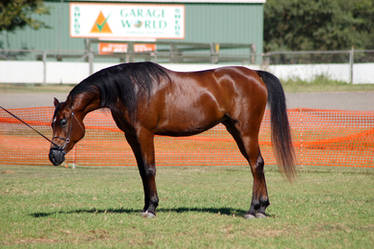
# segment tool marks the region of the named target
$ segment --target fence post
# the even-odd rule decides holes
[[[46,64],[47,53],[44,49],[42,53],[43,69],[43,84],[46,84],[47,80],[47,62]]]
[[[352,45],[352,48],[349,53],[349,61],[350,71],[349,69],[350,75],[350,84],[353,84],[353,72],[354,56],[354,48]]]
[[[93,69],[93,65],[94,55],[91,49],[91,41],[89,39],[85,39],[85,43],[86,55],[89,66],[89,75],[91,75],[92,74],[94,70]]]
[[[211,43],[210,46],[210,62],[213,64],[217,64],[219,60],[219,53],[220,47],[219,43]]]
[[[257,51],[256,49],[256,45],[252,43],[251,45],[250,43],[250,63],[252,64],[256,64],[256,55]]]
[[[260,57],[261,62],[260,64],[262,68],[266,69],[270,64],[271,60],[270,62],[270,58],[271,54],[269,52],[267,53],[262,53],[261,55],[261,59]]]
[[[93,68],[94,54],[93,55],[92,51],[90,51],[88,57],[89,55],[89,75],[93,74],[94,69]]]
[[[178,53],[177,46],[175,44],[171,43],[170,46],[170,54],[169,61],[172,63],[178,63]]]
[[[299,162],[301,166],[304,166],[304,137],[303,139],[304,131],[304,124],[303,113],[303,109],[301,108],[299,108],[299,125],[301,126],[300,135],[300,151]]]
[[[134,61],[133,57],[134,53],[134,43],[132,42],[128,42],[127,50],[125,58],[126,63],[132,62]]]

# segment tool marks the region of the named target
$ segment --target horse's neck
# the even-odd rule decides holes
[[[88,113],[97,109],[101,108],[100,102],[100,98],[99,93],[96,93],[91,92],[87,93],[81,93],[75,96],[73,97],[75,98],[70,98],[71,104],[73,111],[74,112],[79,115],[83,119]]]

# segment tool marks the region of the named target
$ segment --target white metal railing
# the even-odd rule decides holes
[[[135,43],[153,43],[151,42],[142,42],[134,41],[128,42],[128,51],[123,53],[116,53],[103,55],[99,54],[95,47],[100,40],[86,40],[85,50],[10,50],[0,49],[0,62],[3,66],[5,61],[33,61],[39,63],[37,73],[39,78],[38,83],[48,83],[52,82],[56,83],[56,80],[50,81],[52,75],[57,73],[52,69],[57,65],[50,65],[59,62],[78,62],[82,75],[78,75],[77,78],[82,76],[91,74],[103,66],[120,62],[143,61],[152,61],[164,64],[206,64],[219,66],[219,64],[234,64],[249,65],[271,70],[282,78],[290,77],[290,75],[297,75],[292,77],[304,76],[312,73],[315,75],[322,74],[326,74],[334,79],[346,81],[352,83],[372,83],[372,80],[362,79],[363,75],[369,73],[367,69],[370,62],[374,62],[374,50],[355,50],[317,51],[279,51],[257,54],[254,46],[250,44],[235,44],[167,42],[168,41],[154,42],[157,46],[155,51],[150,51],[138,53],[134,51],[133,47]],[[66,82],[66,77],[60,76],[60,82]],[[15,82],[11,80],[2,82]],[[120,41],[108,41],[115,43]],[[7,70],[4,74],[10,74]],[[198,68],[205,68],[203,65]],[[71,70],[70,66],[66,67]]]

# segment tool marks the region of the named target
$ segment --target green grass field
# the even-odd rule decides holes
[[[248,167],[158,167],[157,180],[160,202],[157,217],[153,219],[142,218],[140,214],[143,203],[143,193],[140,179],[136,167],[80,167],[73,169],[60,167],[0,166],[0,248],[7,248],[374,248],[374,169],[325,167],[299,167],[297,181],[292,184],[288,183],[275,166],[266,166],[266,174],[271,205],[267,210],[270,218],[246,220],[241,216],[249,209],[252,180]]]

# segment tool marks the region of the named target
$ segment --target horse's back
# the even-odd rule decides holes
[[[152,95],[151,102],[144,111],[144,124],[152,131],[157,134],[180,136],[197,134],[210,128],[221,122],[227,118],[237,119],[248,118],[252,108],[264,109],[266,105],[266,88],[261,80],[255,72],[244,67],[223,67],[210,70],[194,72],[176,72],[165,69],[169,80],[160,82],[159,81],[157,89]]]
[[[177,96],[180,103],[184,103],[183,110],[194,105],[206,105],[207,109],[219,116],[226,114],[232,113],[234,109],[239,109],[248,107],[249,108],[255,105],[266,105],[267,97],[267,90],[265,84],[256,72],[245,67],[235,66],[230,67],[225,67],[204,71],[182,73],[176,72],[169,73],[171,80],[172,95]]]

